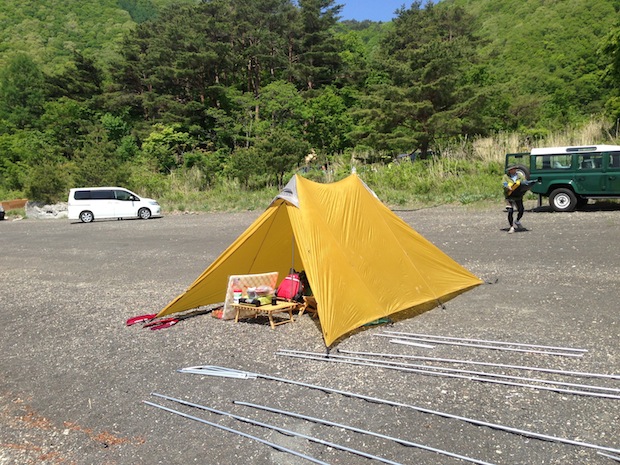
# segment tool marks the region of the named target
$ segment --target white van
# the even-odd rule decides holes
[[[70,189],[68,201],[68,219],[73,220],[79,220],[85,223],[89,223],[96,219],[107,219],[136,218],[147,219],[161,216],[161,208],[157,201],[139,196],[133,192],[119,187],[91,187],[89,188],[78,188]]]

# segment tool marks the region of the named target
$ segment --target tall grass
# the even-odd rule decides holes
[[[515,132],[499,132],[489,137],[465,138],[436,147],[441,156],[413,162],[384,162],[368,163],[367,160],[374,158],[368,151],[348,153],[334,158],[327,170],[309,169],[298,170],[300,174],[318,182],[334,182],[347,176],[354,168],[362,179],[371,187],[382,201],[392,208],[413,208],[442,204],[469,204],[500,201],[503,195],[500,183],[506,153],[527,152],[533,147],[604,144],[618,144],[617,138],[612,135],[607,122],[598,118],[593,118],[580,126],[576,126],[535,138]],[[265,208],[278,192],[276,187],[253,190],[243,189],[236,180],[218,179],[214,185],[206,186],[199,172],[193,169],[188,172],[174,174],[170,181],[170,191],[164,194],[162,200],[165,210],[192,211],[256,210]]]

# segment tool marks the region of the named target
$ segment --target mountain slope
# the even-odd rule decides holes
[[[24,0],[20,1],[0,0],[0,67],[4,64],[7,56],[20,52],[27,53],[43,66],[44,70],[51,71],[62,68],[67,59],[75,51],[95,59],[100,63],[109,63],[113,57],[124,33],[135,25],[136,21],[132,17],[141,16],[137,13],[148,11],[152,15],[166,6],[172,4],[174,0],[159,0],[155,3],[150,0],[83,0],[79,1],[49,0]]]
[[[487,43],[480,52],[488,73],[489,83],[504,86],[507,93],[519,96],[523,106],[535,104],[541,99],[545,100],[551,112],[555,102],[560,106],[561,101],[573,100],[583,107],[591,107],[592,112],[599,111],[604,92],[600,85],[607,58],[598,52],[603,40],[617,22],[617,10],[620,6],[618,0],[510,0],[443,0],[442,7],[460,6],[477,18],[478,33]]]

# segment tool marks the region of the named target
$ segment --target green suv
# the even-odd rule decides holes
[[[532,149],[530,153],[515,153],[506,155],[506,167],[513,164],[529,179],[538,181],[530,187],[532,192],[539,195],[539,206],[542,201],[542,197],[548,197],[551,208],[555,211],[563,212],[572,211],[577,207],[587,204],[588,199],[615,199],[620,198],[620,146],[612,145],[599,145],[595,146],[585,146],[538,148]]]

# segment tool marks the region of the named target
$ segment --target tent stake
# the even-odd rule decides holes
[[[585,372],[568,371],[538,367],[503,364],[497,364],[493,363],[467,360],[451,359],[431,357],[410,355],[379,353],[352,351],[338,349],[339,353],[382,357],[403,358],[417,360],[424,360],[451,363],[466,364],[525,370],[535,371],[582,377],[597,378],[620,379],[620,375]]]
[[[411,409],[419,412],[462,421],[479,426],[483,426],[527,437],[554,442],[589,448],[597,450],[620,454],[620,449],[583,442],[511,427],[498,424],[429,409],[417,406],[355,393],[301,382],[257,373],[246,372],[246,379],[254,379],[258,378],[296,385],[329,393],[334,393],[353,398],[357,398],[371,402],[376,403]],[[221,370],[227,369],[218,367],[218,370],[211,370],[212,367],[202,370],[200,366],[196,366],[177,370],[182,373],[189,373],[210,376],[221,376]],[[241,372],[233,369],[234,372]]]
[[[493,465],[488,462],[486,462],[458,454],[408,441],[403,439],[382,434],[342,424],[337,423],[322,419],[303,415],[296,413],[250,403],[238,401],[233,401],[234,404],[251,407],[257,409],[280,414],[316,423],[335,427],[384,439],[393,441],[403,445],[418,448],[429,451],[448,456],[469,462],[481,465]]]
[[[305,359],[349,364],[354,365],[375,367],[423,374],[434,376],[463,379],[482,382],[519,387],[523,387],[541,390],[570,394],[604,398],[620,400],[620,395],[607,394],[590,391],[584,391],[549,387],[530,384],[526,384],[476,376],[475,374],[486,376],[492,376],[498,378],[533,381],[550,384],[585,387],[582,385],[549,381],[538,379],[522,378],[496,374],[421,365],[417,365],[395,362],[386,362],[380,363],[375,360],[369,359],[331,355],[327,357],[321,354],[297,352],[299,353],[279,351],[276,355],[281,355]],[[590,389],[594,389],[614,391],[618,392],[618,389],[585,385]],[[472,374],[472,376],[468,376],[454,373],[465,373]]]
[[[397,335],[402,335],[426,338],[433,338],[447,340],[471,342],[484,343],[488,343],[500,345],[505,345],[525,347],[554,350],[584,352],[588,352],[586,349],[558,347],[551,346],[509,342],[501,341],[485,340],[453,337],[434,335],[430,335],[411,333],[392,331],[386,330],[385,333]]]
[[[381,457],[358,450],[334,443],[276,426],[264,423],[227,412],[222,411],[168,396],[156,393],[150,393],[153,395],[171,401],[217,414],[227,416],[236,420],[274,430],[286,435],[298,437],[336,449],[344,451],[367,458],[392,465],[403,465],[403,464]]]
[[[197,417],[148,401],[143,401],[145,404],[176,414],[180,416],[206,424],[250,439],[269,446],[277,450],[291,454],[308,460],[315,463],[323,465],[329,465],[328,463],[314,458],[271,442],[225,426],[210,422],[204,419]]]
[[[547,351],[542,351],[530,349],[525,349],[510,347],[506,347],[487,345],[476,344],[461,342],[454,342],[421,338],[409,336],[398,336],[402,339],[391,339],[390,342],[400,344],[411,345],[411,341],[418,341],[427,342],[435,344],[439,344],[461,346],[485,349],[489,349],[505,351],[522,352],[533,354],[553,355],[557,356],[576,357],[582,357],[583,353],[566,353]],[[384,337],[394,337],[394,335],[386,334],[375,334],[375,336]]]

